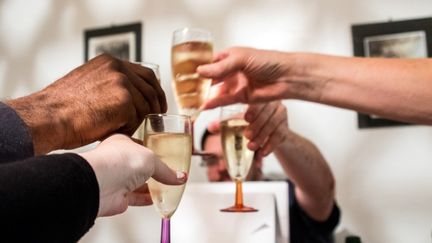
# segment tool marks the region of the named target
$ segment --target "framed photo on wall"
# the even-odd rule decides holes
[[[120,59],[125,60],[139,62],[141,61],[141,51],[142,29],[142,24],[140,22],[128,24],[91,29],[84,30],[84,40],[85,44],[84,57],[85,62],[103,53],[108,53]]]
[[[351,26],[352,35],[353,39],[354,55],[361,57],[407,58],[423,58],[432,56],[432,18],[417,19],[398,21],[392,21],[380,23],[364,24],[356,24]],[[358,113],[358,128],[383,127],[388,126],[409,125],[406,123],[385,119],[374,115],[364,114]]]

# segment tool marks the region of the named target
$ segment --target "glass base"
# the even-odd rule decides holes
[[[233,206],[223,209],[219,210],[222,212],[237,212],[242,213],[253,212],[257,212],[258,210],[254,208],[246,206]]]

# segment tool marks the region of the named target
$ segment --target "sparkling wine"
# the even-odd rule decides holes
[[[244,119],[239,119],[238,118],[234,119],[226,120],[221,122],[221,130],[222,142],[224,153],[226,157],[227,165],[230,176],[234,179],[239,180],[243,180],[247,175],[251,166],[253,160],[254,152],[248,149],[247,145],[249,141],[243,134],[244,131],[248,124]]]
[[[178,133],[159,133],[155,134],[146,135],[144,142],[146,147],[150,149],[167,165],[174,170],[189,173],[191,157],[192,142],[190,134]],[[153,202],[157,210],[158,210],[162,217],[166,218],[170,218],[177,208],[185,188],[185,184],[177,186],[166,185],[158,182],[152,178],[149,179],[148,185]]]
[[[191,41],[178,44],[172,47],[172,60],[173,78],[174,80],[173,85],[176,92],[177,103],[181,114],[191,116],[191,120],[195,120],[199,113],[199,108],[207,97],[211,84],[211,79],[202,78],[196,71],[196,68],[200,65],[210,63],[213,57],[212,44],[207,42]]]

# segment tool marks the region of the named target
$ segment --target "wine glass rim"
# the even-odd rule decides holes
[[[145,61],[131,61],[131,63],[136,64],[138,64],[144,66],[144,67],[149,66],[158,68],[160,67],[159,64],[153,62]]]
[[[150,113],[152,114],[148,114],[144,117],[146,118],[151,117],[179,117],[185,119],[189,119],[190,121],[190,116],[179,114],[170,114],[162,113],[164,114],[160,113]]]
[[[212,35],[210,31],[202,28],[192,27],[182,27],[184,28],[175,29],[173,33],[175,34],[180,32],[189,31],[198,32],[210,35],[210,36]]]

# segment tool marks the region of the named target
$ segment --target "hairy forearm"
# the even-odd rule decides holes
[[[333,206],[335,190],[335,184],[333,176],[325,160],[317,148],[309,141],[292,132],[290,132],[284,142],[275,149],[275,154],[285,172],[295,186],[295,193],[300,206],[313,218],[317,220],[326,220],[330,214]]]
[[[62,135],[64,130],[56,112],[52,104],[49,104],[46,96],[42,91],[34,94],[16,99],[6,101],[5,103],[15,110],[28,127],[32,137],[34,149],[36,155],[44,154],[53,150],[61,148],[64,140]]]
[[[398,120],[423,124],[432,124],[432,59],[395,59],[373,58],[355,58],[308,54],[297,54],[295,60],[295,66],[300,68],[293,68],[290,83],[300,91],[295,92],[303,99],[355,110],[363,113],[367,113]]]

